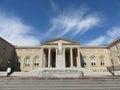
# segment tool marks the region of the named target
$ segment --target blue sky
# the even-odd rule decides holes
[[[61,37],[70,39],[78,41],[83,45],[95,45],[93,46],[100,45],[105,45],[120,37],[120,0],[0,0],[0,36],[5,39],[11,43],[15,45],[21,46],[27,46],[40,45],[40,42],[58,37]]]

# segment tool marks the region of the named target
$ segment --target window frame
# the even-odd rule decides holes
[[[30,65],[30,56],[26,56],[25,59],[24,63],[25,67],[29,67]]]
[[[39,57],[37,56],[35,56],[33,60],[33,65],[36,67],[38,67],[40,63]]]
[[[95,56],[92,56],[90,57],[91,61],[91,66],[96,66],[96,61]]]

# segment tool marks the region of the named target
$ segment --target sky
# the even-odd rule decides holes
[[[14,45],[23,46],[39,46],[41,42],[52,39],[57,38],[65,38],[77,41],[83,46],[92,46],[107,45],[115,40],[115,39],[120,38],[120,0],[0,0],[0,37],[1,37]]]

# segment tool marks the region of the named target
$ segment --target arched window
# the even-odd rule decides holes
[[[30,57],[28,55],[25,59],[25,66],[30,66]]]
[[[34,66],[39,66],[39,59],[36,55],[36,57],[34,57]]]
[[[87,64],[86,56],[83,56],[82,61],[83,65],[86,66]]]
[[[105,65],[105,61],[103,56],[101,57],[100,58],[100,65],[103,66]]]
[[[96,61],[94,56],[91,56],[91,65],[94,66],[96,65]]]

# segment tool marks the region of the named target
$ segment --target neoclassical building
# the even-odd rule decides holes
[[[120,68],[120,38],[105,46],[82,46],[81,47],[80,42],[67,39],[63,38],[58,38],[41,42],[41,45],[39,46],[15,46],[11,44],[4,40],[5,39],[0,38],[0,66],[1,70],[6,70],[7,66],[7,62],[10,61],[10,63],[11,67],[15,70],[24,71],[29,71],[34,70],[38,68],[64,68],[62,69],[67,68],[77,69],[82,68],[89,69],[93,71],[106,71],[112,69],[114,66],[114,70],[119,70]]]

